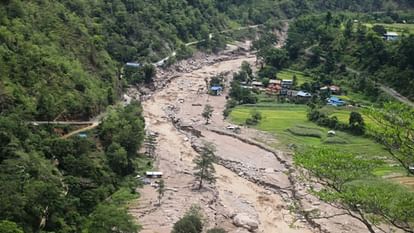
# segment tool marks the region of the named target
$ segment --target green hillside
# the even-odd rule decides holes
[[[334,0],[256,0],[36,0],[2,0],[0,6],[0,232],[40,232],[73,233],[137,232],[140,228],[127,213],[125,204],[129,199],[137,197],[136,188],[139,184],[135,176],[151,168],[152,162],[148,158],[137,153],[143,144],[145,124],[140,103],[135,102],[125,107],[114,106],[129,82],[140,85],[148,81],[154,70],[152,66],[147,65],[131,79],[120,79],[121,70],[126,62],[152,63],[176,51],[182,57],[191,55],[191,51],[186,51],[185,43],[208,38],[210,33],[245,25],[271,23],[278,19],[294,18],[304,14],[329,10],[370,12],[406,9],[413,6],[412,0],[354,0],[350,1]],[[107,114],[99,126],[85,134],[64,139],[60,137],[73,130],[72,126],[60,126],[29,124],[28,120],[87,120],[105,110]],[[227,38],[217,36],[197,48],[212,53],[222,48]],[[307,46],[306,41],[298,40],[296,45]],[[298,76],[300,82],[305,81],[307,77]]]

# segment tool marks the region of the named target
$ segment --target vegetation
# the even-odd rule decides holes
[[[323,184],[323,188],[313,191],[318,197],[334,206],[345,210],[347,214],[361,221],[367,228],[372,233],[376,232],[376,228],[381,229],[381,222],[385,222],[397,228],[408,232],[412,231],[414,219],[411,209],[414,207],[414,194],[402,186],[380,179],[373,177],[372,173],[374,168],[379,165],[378,161],[363,158],[350,154],[342,153],[330,150],[322,149],[318,150],[311,150],[304,153],[295,155],[294,161],[297,165],[306,169],[305,177],[315,183]]]
[[[289,38],[286,46],[290,59],[305,69],[311,70],[319,75],[322,83],[326,85],[334,82],[340,82],[348,86],[355,92],[359,92],[371,97],[372,100],[381,102],[382,98],[376,82],[391,86],[405,96],[412,98],[412,85],[410,81],[414,71],[414,61],[410,52],[414,47],[414,35],[401,35],[397,42],[386,41],[382,38],[384,29],[376,27],[371,29],[354,19],[354,15],[334,14],[329,13],[331,18],[326,14],[304,16],[297,19],[289,28]],[[297,55],[304,52],[308,58],[304,60]],[[347,65],[359,70],[347,69]]]
[[[51,127],[30,126],[16,116],[0,117],[0,156],[0,185],[4,191],[0,193],[0,219],[6,219],[17,224],[25,232],[51,231],[56,232],[76,232],[82,229],[95,229],[101,221],[109,224],[101,227],[107,228],[117,227],[121,228],[128,232],[133,232],[137,227],[128,217],[122,203],[112,204],[111,197],[120,187],[125,187],[128,193],[133,194],[137,185],[136,180],[129,178],[134,174],[142,172],[147,165],[147,160],[137,157],[136,153],[143,137],[143,119],[140,115],[142,110],[138,103],[132,103],[127,108],[116,108],[110,111],[108,117],[103,121],[102,125],[86,139],[75,137],[63,140],[56,137]],[[115,222],[110,218],[102,219],[110,211]],[[94,140],[95,134],[103,138],[100,142]],[[103,149],[95,145],[98,143],[104,145]],[[123,131],[117,130],[114,126],[122,127]]]
[[[157,190],[158,194],[158,201],[159,203],[157,204],[161,205],[161,200],[163,197],[165,193],[165,183],[163,179],[161,179],[160,181],[159,179],[158,185],[159,185]]]
[[[251,125],[249,126],[256,125],[261,121],[262,117],[261,113],[258,111],[252,111],[251,113],[251,117],[246,119],[245,123],[247,124],[245,125]]]
[[[173,228],[172,233],[202,233],[203,231],[204,225],[205,225],[203,216],[199,207],[197,206],[192,206],[188,212],[178,221],[174,224]],[[226,233],[225,229],[219,228],[213,228],[206,231],[208,233]]]
[[[371,139],[364,136],[355,136],[347,132],[336,131],[336,135],[332,138],[328,137],[328,128],[321,127],[312,122],[308,121],[306,115],[309,108],[305,105],[285,104],[263,103],[262,104],[238,106],[233,109],[230,115],[230,119],[237,124],[244,124],[247,118],[249,118],[252,110],[260,111],[262,119],[256,128],[274,134],[279,142],[272,146],[283,148],[293,144],[302,149],[311,146],[315,146],[319,147],[324,146],[343,151],[370,157],[375,156],[387,156],[387,153],[380,144]],[[310,133],[317,135],[321,135],[321,138],[305,136]],[[349,111],[344,109],[336,109],[337,112],[345,111],[349,118]],[[328,142],[341,142],[339,143],[325,143]]]
[[[214,153],[215,149],[213,145],[206,142],[204,146],[200,148],[199,156],[193,160],[195,166],[194,168],[195,172],[194,174],[199,184],[198,185],[198,189],[201,189],[203,186],[203,182],[205,181],[210,183],[214,183],[215,181],[214,172],[215,174],[215,169],[213,163],[215,162],[216,158]]]
[[[190,209],[179,221],[174,224],[173,228],[172,233],[201,233],[204,225],[201,213],[199,207],[193,205]]]
[[[210,119],[211,119],[214,109],[213,108],[211,105],[207,104],[208,105],[205,105],[204,109],[201,115],[202,115],[202,117],[206,120],[206,124],[208,124]]]
[[[303,13],[331,10],[376,11],[413,8],[412,0],[391,1],[387,0],[348,2],[338,0],[236,1],[199,0],[193,1],[178,0],[158,1],[49,0],[37,1],[7,0],[0,3],[0,185],[0,232],[136,232],[140,229],[132,220],[123,205],[126,198],[136,197],[135,188],[138,184],[135,176],[151,166],[151,162],[137,154],[144,139],[144,121],[140,104],[134,101],[125,108],[107,106],[116,104],[127,84],[150,85],[156,73],[153,63],[177,51],[177,59],[189,57],[195,48],[186,46],[187,42],[200,41],[196,48],[210,52],[216,52],[224,47],[227,38],[218,31],[243,25],[264,23],[268,26],[279,27],[274,19],[295,17]],[[378,39],[379,36],[361,26],[355,27],[349,19],[334,15],[329,21],[323,22],[323,16],[304,17],[295,22],[291,29],[287,49],[267,49],[276,42],[270,33],[255,43],[265,63],[260,76],[270,78],[285,67],[305,48],[318,44],[321,55],[330,58],[326,66],[317,58],[310,67],[321,67],[328,73],[337,72],[334,60],[340,57],[372,73],[368,78],[350,77],[352,89],[375,96],[379,91],[374,81],[388,83],[409,97],[412,89],[412,36],[403,37],[398,43],[388,44]],[[100,126],[85,138],[75,137],[61,140],[52,125],[39,126],[27,124],[31,120],[88,120],[106,110],[107,114]],[[196,160],[196,174],[201,186],[204,181],[214,181],[213,171],[214,151],[207,146]],[[258,99],[252,91],[242,88],[238,82],[233,82],[226,114],[237,104],[255,104]],[[183,231],[174,225],[175,232],[199,232],[202,228],[194,217],[188,217],[181,226],[191,223],[193,227]],[[240,80],[247,81],[254,79],[251,67],[243,63]],[[268,118],[264,112],[257,128],[268,124]],[[124,65],[128,62],[135,62],[139,67],[132,68]],[[325,74],[318,82],[324,83],[330,80]],[[329,35],[342,35],[337,40]],[[153,156],[154,148],[150,147],[149,154]],[[392,19],[399,18],[391,14]]]
[[[383,144],[389,153],[390,157],[401,165],[407,172],[407,173],[414,174],[414,170],[411,168],[414,164],[414,143],[413,139],[414,133],[414,113],[413,109],[401,104],[393,104],[389,103],[382,109],[371,109],[369,112],[369,116],[377,123],[378,127],[371,127],[370,132],[377,140],[379,142]]]

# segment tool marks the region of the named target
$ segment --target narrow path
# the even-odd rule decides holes
[[[92,125],[87,126],[83,128],[73,131],[67,134],[62,136],[61,139],[66,139],[72,136],[82,132],[89,131],[97,127],[101,123],[97,122],[93,122],[95,123],[92,123]]]

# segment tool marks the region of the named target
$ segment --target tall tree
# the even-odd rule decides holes
[[[350,114],[349,123],[349,127],[352,133],[359,135],[363,135],[365,132],[365,125],[364,120],[362,116],[359,112],[351,112]]]
[[[106,205],[101,205],[93,212],[91,216],[90,223],[87,229],[90,233],[94,232],[107,233],[115,233],[113,232],[122,233],[137,233],[139,229],[138,225],[134,221],[130,215],[128,215],[127,211],[114,205],[108,204],[104,204]]]
[[[157,204],[161,205],[161,200],[164,196],[165,192],[165,183],[163,179],[160,179],[158,184],[159,186],[157,190],[158,194],[158,201],[159,203]]]
[[[196,157],[193,161],[195,164],[194,170],[196,171],[194,174],[199,183],[198,188],[200,190],[203,186],[203,182],[206,181],[210,183],[214,183],[215,181],[214,173],[215,173],[214,163],[216,159],[215,154],[215,148],[212,144],[208,143],[205,143],[203,147],[200,149],[199,156]]]
[[[209,124],[209,121],[211,118],[214,110],[212,106],[208,104],[207,105],[206,104],[202,113],[202,117],[206,120],[206,124]]]

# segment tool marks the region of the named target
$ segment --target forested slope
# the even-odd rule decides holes
[[[201,33],[224,28],[226,21],[218,12],[211,1],[195,2],[190,4],[183,0],[173,1],[53,1],[29,1],[11,0],[0,3],[0,67],[2,71],[0,79],[0,109],[2,113],[15,111],[40,119],[50,120],[58,116],[72,118],[87,118],[98,113],[107,103],[106,95],[113,95],[118,86],[117,73],[123,63],[130,61],[153,61],[169,52],[182,41],[189,41],[201,37]]]
[[[33,126],[26,123],[28,119],[50,120],[57,119],[87,119],[96,115],[119,96],[126,81],[119,79],[119,73],[125,62],[134,61],[141,63],[152,62],[167,55],[187,42],[204,38],[213,32],[240,24],[264,23],[274,18],[290,18],[308,12],[330,9],[372,11],[403,8],[413,5],[412,1],[372,1],[350,1],[345,5],[343,1],[271,0],[222,1],[218,0],[5,0],[0,2],[0,189],[0,231],[22,229],[26,232],[111,232],[116,228],[120,232],[136,232],[137,228],[122,207],[123,200],[131,196],[136,185],[135,175],[145,170],[151,163],[136,154],[137,149],[141,146],[144,135],[144,124],[140,103],[134,103],[125,108],[111,109],[99,128],[89,134],[87,139],[75,138],[64,140],[58,138],[59,132],[69,129],[49,126]]]

